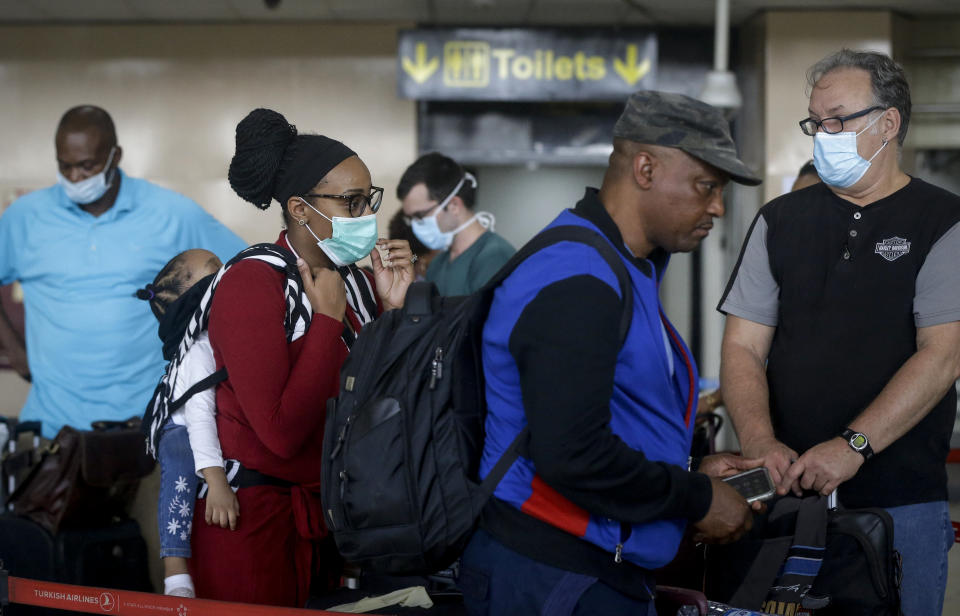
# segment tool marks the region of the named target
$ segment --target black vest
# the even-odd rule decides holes
[[[874,400],[891,378],[917,350],[913,303],[917,277],[933,245],[960,220],[960,198],[915,178],[906,187],[886,198],[861,208],[834,195],[823,184],[776,199],[760,210],[768,227],[767,243],[772,273],[780,288],[779,317],[768,361],[771,415],[777,437],[800,453],[837,435]],[[889,507],[947,499],[945,466],[956,410],[956,391],[952,388],[917,426],[862,466],[856,476],[840,487],[841,502],[848,507],[880,506]]]

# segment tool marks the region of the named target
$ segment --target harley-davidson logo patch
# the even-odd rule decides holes
[[[888,261],[893,261],[904,255],[909,253],[911,244],[912,243],[903,238],[898,237],[894,237],[881,241],[876,244],[875,253],[880,255]]]

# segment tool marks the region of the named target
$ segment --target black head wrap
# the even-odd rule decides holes
[[[158,333],[163,345],[163,356],[166,361],[171,361],[185,333],[191,317],[199,305],[206,291],[216,274],[211,274],[198,281],[167,307],[166,311],[160,319]]]
[[[334,168],[347,158],[354,156],[355,152],[339,141],[320,135],[299,135],[288,147],[294,148],[292,156],[277,179],[274,197],[283,207],[291,196],[306,194],[324,177]]]
[[[284,207],[291,196],[306,194],[332,169],[355,153],[341,142],[319,135],[300,135],[294,125],[288,123],[282,115],[272,110],[260,108],[251,111],[236,127],[236,150],[229,167],[228,178],[231,186],[240,197],[262,209],[266,209],[274,198]]]

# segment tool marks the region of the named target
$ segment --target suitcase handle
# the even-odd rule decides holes
[[[13,436],[16,437],[24,433],[32,433],[41,434],[41,421],[27,421],[25,422],[20,422],[16,424],[13,430]]]

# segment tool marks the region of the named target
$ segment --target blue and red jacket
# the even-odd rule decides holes
[[[526,543],[536,559],[550,561],[547,530],[538,545],[527,536],[543,526],[521,522],[525,529],[511,542],[504,506],[584,541],[566,543],[566,553],[589,543],[578,563],[603,550],[611,564],[621,559],[646,570],[663,566],[674,557],[688,520],[700,520],[710,507],[711,489],[707,476],[686,471],[698,393],[698,373],[690,352],[663,312],[658,294],[668,255],[658,250],[646,259],[633,257],[593,189],[589,189],[575,210],[564,211],[549,226],[578,224],[600,232],[619,251],[632,280],[634,313],[627,339],[621,348],[617,331],[622,305],[616,276],[597,251],[574,241],[553,245],[530,257],[497,289],[483,334],[483,359],[488,409],[486,437],[480,473],[484,478],[521,429],[530,423],[529,457],[518,458],[498,486],[483,519],[484,526],[507,545],[522,552]],[[560,568],[574,560],[558,557]]]

